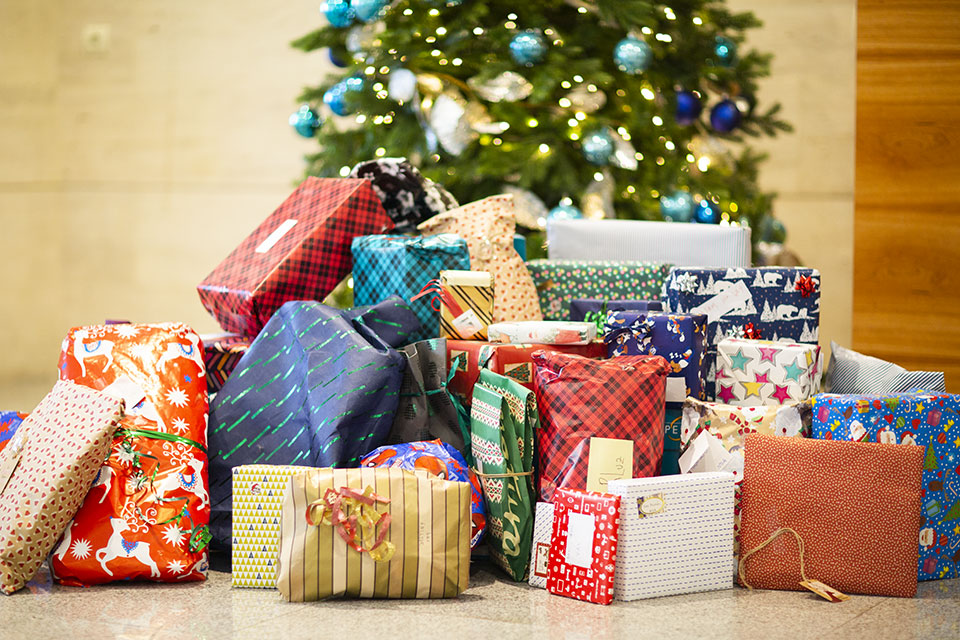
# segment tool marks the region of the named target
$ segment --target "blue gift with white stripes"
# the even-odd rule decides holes
[[[427,295],[413,300],[431,280],[437,279],[441,270],[470,270],[470,262],[467,244],[464,239],[454,234],[440,234],[427,237],[413,237],[389,235],[374,235],[357,237],[352,241],[354,290],[354,302],[359,305],[374,304],[394,295],[408,301],[419,320],[422,328],[411,340],[416,341],[439,337],[439,312],[431,306],[431,296]]]
[[[358,320],[356,311],[342,311],[311,301],[286,302],[273,316],[249,348],[211,404],[208,432],[211,528],[216,547],[229,548],[231,532],[231,484],[233,467],[251,464],[300,465],[319,467],[355,467],[365,454],[383,444],[394,420],[406,359],[374,331],[379,317],[393,317],[388,326],[394,335],[397,324],[415,328],[418,322],[410,309],[397,305],[397,298],[384,302],[385,314],[367,308]]]

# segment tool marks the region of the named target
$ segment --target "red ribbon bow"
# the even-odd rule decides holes
[[[754,340],[758,340],[762,339],[762,333],[760,329],[755,327],[753,323],[749,323],[744,326],[744,334],[746,338]]]
[[[811,276],[799,276],[796,282],[795,289],[799,291],[804,298],[809,297],[815,290],[815,283]]]

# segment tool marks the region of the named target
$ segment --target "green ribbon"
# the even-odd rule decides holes
[[[133,468],[141,470],[140,457],[150,458],[158,462],[153,471],[148,481],[144,481],[138,480],[137,485],[138,490],[149,481],[152,490],[159,468],[159,460],[156,456],[138,451],[133,449],[132,438],[141,437],[178,443],[186,444],[197,449],[206,454],[206,448],[198,442],[182,436],[150,430],[124,428],[117,431],[116,435],[123,438],[122,444],[132,448],[134,453]],[[203,550],[213,538],[207,525],[196,525],[191,516],[187,507],[189,497],[169,498],[162,498],[156,495],[155,489],[154,493],[159,503],[169,503],[184,502],[182,509],[178,514],[166,520],[153,524],[148,521],[143,515],[139,505],[135,507],[137,516],[144,522],[151,526],[160,526],[173,522],[179,524],[185,516],[190,522],[188,548],[193,553],[197,553]]]
[[[607,305],[608,301],[604,299],[600,311],[589,311],[584,314],[584,322],[592,322],[597,325],[598,335],[603,335],[607,317]]]

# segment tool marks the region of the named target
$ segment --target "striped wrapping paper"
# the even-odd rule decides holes
[[[366,598],[434,598],[455,597],[467,589],[469,577],[471,524],[470,508],[471,484],[434,478],[423,472],[411,472],[396,468],[361,468],[357,469],[317,469],[292,477],[287,488],[282,509],[277,587],[284,599],[291,601],[313,601],[333,596],[348,596]],[[327,489],[349,487],[361,492],[368,486],[377,494],[390,500],[389,505],[378,505],[378,511],[389,513],[392,518],[386,538],[397,548],[392,558],[384,562],[375,562],[369,555],[352,549],[331,525],[308,526],[305,517],[308,505],[322,497]]]
[[[619,543],[614,584],[614,597],[622,601],[732,588],[733,584],[733,561],[734,475],[723,472],[693,474],[609,481],[607,491],[621,497]]]
[[[487,340],[487,326],[493,322],[494,294],[493,278],[490,272],[453,270],[444,270],[439,273],[442,292],[440,296],[440,337],[462,340]]]
[[[916,390],[932,392],[946,392],[944,372],[926,371],[909,371],[898,365],[842,347],[835,342],[831,342],[831,356],[827,376],[827,386],[830,393],[845,394],[877,394],[900,393]]]
[[[751,232],[749,228],[727,226],[627,220],[550,220],[547,227],[548,251],[549,259],[636,261],[663,262],[682,266],[751,267]]]

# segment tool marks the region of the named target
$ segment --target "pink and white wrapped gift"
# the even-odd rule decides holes
[[[597,333],[596,323],[563,321],[519,321],[517,322],[502,322],[489,325],[488,330],[488,340],[492,342],[526,344],[544,344],[585,345],[595,341]]]
[[[819,392],[822,366],[822,355],[820,345],[735,338],[726,338],[717,345],[716,397],[719,402],[739,406],[781,405],[790,402],[806,400]]]

